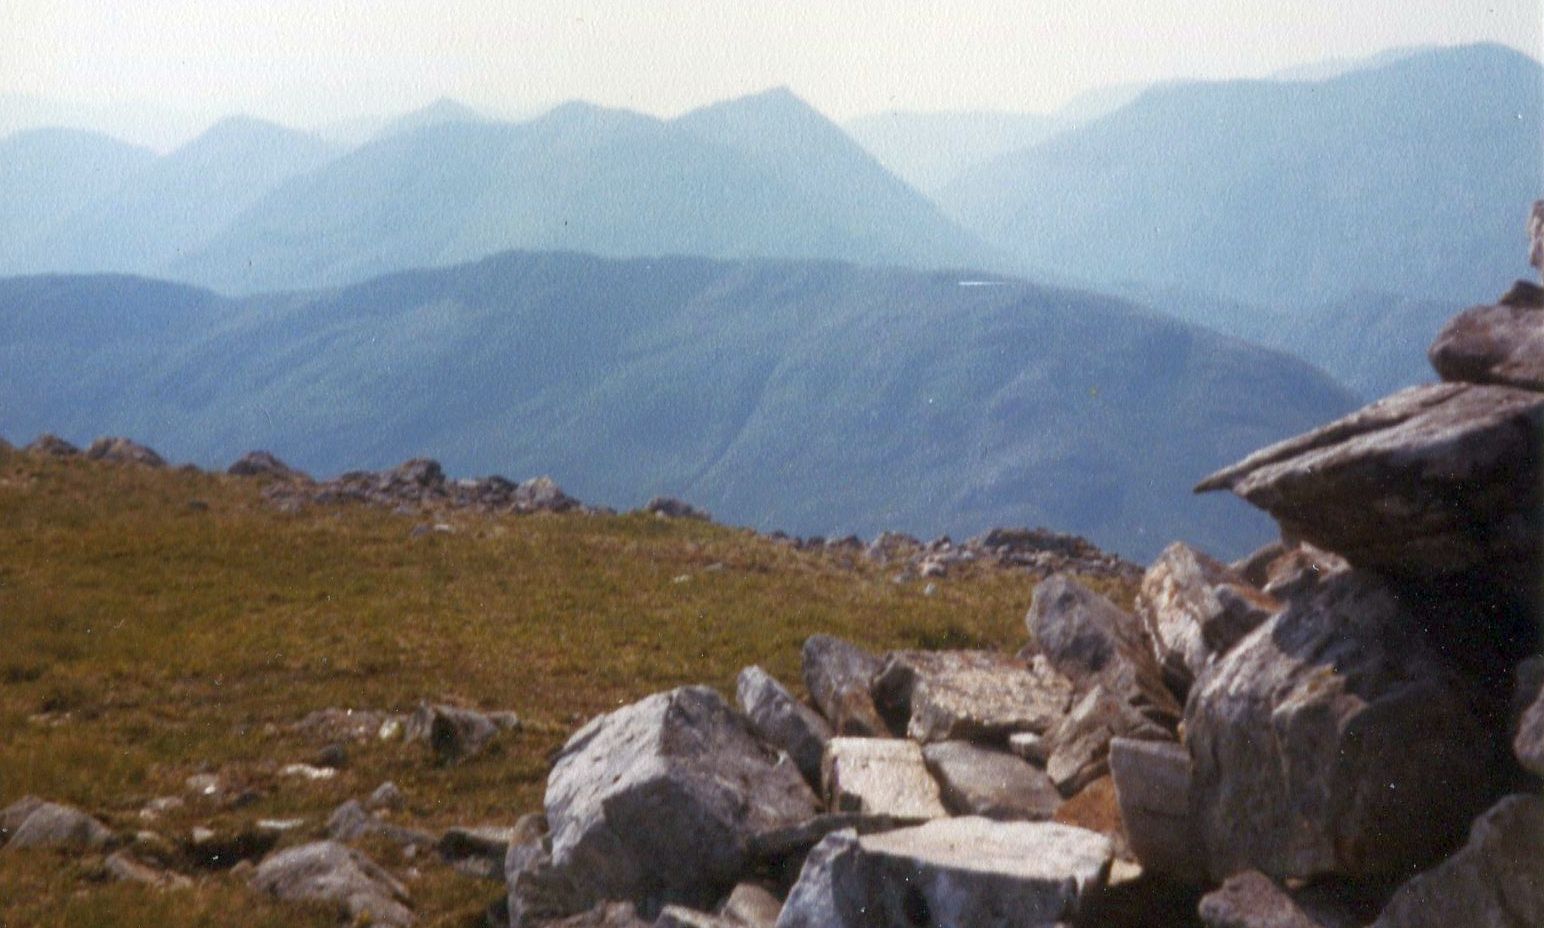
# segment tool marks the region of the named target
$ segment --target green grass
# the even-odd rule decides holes
[[[29,793],[79,805],[126,833],[150,827],[175,840],[196,824],[239,826],[263,817],[305,817],[308,825],[286,841],[317,838],[332,807],[391,778],[409,797],[398,822],[431,831],[452,824],[505,823],[540,806],[548,756],[582,720],[655,691],[688,682],[710,682],[730,696],[739,667],[758,662],[787,683],[797,684],[799,644],[814,631],[847,636],[876,649],[948,645],[1017,648],[1033,584],[1025,575],[983,568],[936,582],[934,596],[864,561],[794,551],[738,529],[640,516],[488,516],[458,511],[414,518],[363,507],[317,507],[289,516],[263,504],[258,483],[222,476],[0,453],[0,806]],[[242,926],[332,924],[332,914],[266,905],[228,875],[208,875],[193,891],[162,893],[105,882],[97,860],[0,851],[0,926]],[[305,713],[332,706],[409,711],[421,698],[518,711],[527,724],[484,755],[452,767],[435,766],[422,746],[382,741],[350,746],[350,762],[337,779],[313,784],[277,775],[284,763],[310,760],[322,745],[291,729]],[[381,862],[396,872],[422,871],[410,884],[422,924],[472,925],[500,890],[382,846]],[[196,802],[148,826],[136,813],[150,797],[185,793],[186,776],[210,769],[258,795],[239,809]],[[414,525],[447,521],[455,531],[411,538]]]

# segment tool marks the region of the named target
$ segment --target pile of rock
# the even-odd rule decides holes
[[[878,565],[897,570],[898,580],[943,578],[971,564],[1022,571],[1041,578],[1057,573],[1074,573],[1087,577],[1103,577],[1134,581],[1142,575],[1141,567],[1101,549],[1083,537],[1037,528],[997,528],[958,544],[945,535],[927,543],[905,533],[886,531],[867,543],[855,535],[829,539],[821,536],[798,538],[775,531],[770,537],[801,550],[819,552],[846,559],[859,555]]]
[[[494,513],[564,512],[584,509],[581,503],[563,492],[553,480],[543,476],[517,483],[499,476],[471,479],[447,479],[439,462],[427,459],[414,459],[382,472],[354,471],[326,481],[316,481],[291,468],[267,452],[251,452],[231,466],[230,473],[245,476],[263,476],[271,480],[263,490],[265,498],[281,509],[293,511],[307,504],[355,503],[409,511],[428,509],[460,509]]]

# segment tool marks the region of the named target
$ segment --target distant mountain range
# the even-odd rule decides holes
[[[890,171],[931,197],[964,172],[1007,153],[1033,146],[1076,124],[1054,116],[1029,113],[995,112],[920,112],[895,111],[858,117],[843,124],[847,132]]]
[[[1479,301],[1520,270],[1519,217],[1544,188],[1544,75],[1537,61],[1497,45],[1412,51],[1387,62],[1320,80],[1165,84],[1100,119],[966,173],[939,195],[950,213],[1031,268],[1100,286],[1177,287],[1250,303],[1294,307],[1339,301],[1358,291],[1389,291],[1432,300]]]
[[[1139,310],[1119,300],[1009,280],[821,262],[610,259],[562,253],[511,253],[452,268],[396,274],[341,289],[234,300],[188,286],[119,276],[29,277],[0,281],[0,433],[16,441],[48,429],[81,441],[112,432],[142,437],[170,456],[215,466],[260,446],[319,474],[424,455],[441,459],[452,473],[550,474],[582,499],[625,507],[666,492],[706,506],[724,521],[809,534],[899,530],[966,535],[997,524],[1039,524],[1076,532],[1139,559],[1178,536],[1227,556],[1267,539],[1269,522],[1231,499],[1190,497],[1196,478],[1258,446],[1344,412],[1355,401],[1320,372],[1294,359]]]

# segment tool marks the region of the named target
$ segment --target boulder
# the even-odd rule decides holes
[[[1189,804],[1192,768],[1190,755],[1183,745],[1168,741],[1145,741],[1117,738],[1110,743],[1109,761],[1121,818],[1132,853],[1145,869],[1184,882],[1199,882],[1206,876],[1205,855]]]
[[[88,459],[122,463],[131,463],[158,468],[164,467],[166,463],[163,458],[150,448],[126,438],[118,437],[105,437],[96,439],[86,450],[85,455]]]
[[[719,914],[746,928],[773,928],[781,912],[782,902],[768,889],[759,883],[743,882],[736,886],[720,908]]]
[[[1468,843],[1449,859],[1409,881],[1395,893],[1372,928],[1447,928],[1470,925],[1491,928],[1534,928],[1544,924],[1544,796],[1516,794],[1507,796],[1473,823]]]
[[[308,475],[292,468],[270,452],[258,450],[249,452],[231,464],[227,471],[229,475],[245,477],[263,477],[285,481],[302,481],[309,480]]]
[[[1245,871],[1231,877],[1219,888],[1203,897],[1199,906],[1199,914],[1206,928],[1359,928],[1363,924],[1352,911],[1323,901],[1303,900],[1297,899],[1258,871]]]
[[[682,500],[673,497],[663,496],[657,496],[650,499],[644,506],[644,511],[661,518],[680,519],[689,519],[705,521],[711,521],[711,514]]]
[[[924,762],[939,786],[943,802],[950,812],[957,815],[976,815],[1001,820],[1045,821],[1051,818],[1062,799],[1048,776],[1015,755],[963,741],[947,741],[927,745],[923,750]]]
[[[580,501],[566,494],[554,480],[547,476],[538,476],[520,482],[512,491],[512,505],[515,510],[523,513],[546,512],[567,512],[582,507]]]
[[[114,840],[112,831],[90,815],[67,805],[37,801],[30,796],[7,808],[6,818],[5,825],[10,837],[3,846],[8,851],[38,848],[67,848],[75,850],[97,850],[106,846]],[[13,831],[12,820],[16,820]]]
[[[1151,639],[1138,618],[1066,575],[1056,574],[1037,584],[1025,621],[1033,651],[1044,655],[1055,669],[1083,691],[1097,684],[1130,704],[1150,707],[1158,716],[1177,720],[1183,711],[1164,684]]]
[[[1069,712],[1046,733],[1043,746],[1047,756],[1045,771],[1063,796],[1070,796],[1109,772],[1107,758],[1110,740],[1117,737],[1147,740],[1170,740],[1173,734],[1145,717],[1129,704],[1109,693],[1101,686],[1095,686],[1074,703]]]
[[[1222,653],[1280,608],[1280,604],[1253,587],[1229,567],[1179,541],[1167,546],[1143,577],[1135,607],[1143,623],[1167,683],[1182,697],[1213,655]]]
[[[51,433],[43,433],[22,449],[29,453],[38,454],[55,457],[70,457],[80,454],[80,449],[71,443]]]
[[[828,742],[822,768],[822,788],[828,807],[834,812],[849,812],[917,821],[947,816],[938,785],[929,772],[921,748],[915,742],[904,739],[859,738],[837,737]]]
[[[545,802],[553,866],[567,876],[587,905],[606,899],[633,901],[650,914],[669,902],[706,910],[736,882],[746,865],[748,844],[756,833],[796,824],[816,815],[816,798],[788,757],[765,746],[714,690],[706,687],[684,687],[654,696],[595,719],[572,736],[557,757],[548,780]]]
[[[333,841],[321,841],[289,848],[269,856],[258,865],[249,882],[254,889],[287,901],[309,901],[335,904],[356,922],[393,926],[411,925],[414,921],[405,886],[360,852]]]
[[[1185,737],[1194,768],[1189,801],[1216,879],[1253,867],[1278,880],[1340,873],[1355,877],[1380,877],[1428,864],[1458,842],[1469,820],[1494,799],[1502,749],[1480,712],[1475,691],[1420,634],[1421,620],[1399,603],[1383,579],[1350,569],[1327,578],[1210,665],[1186,704]]]
[[[742,670],[737,679],[737,701],[757,735],[773,746],[786,752],[793,760],[809,783],[820,783],[821,763],[826,743],[832,736],[831,728],[822,716],[799,701],[779,682],[756,665]]]
[[[1512,386],[1534,391],[1544,391],[1544,306],[1534,305],[1524,306],[1501,304],[1470,308],[1447,321],[1428,350],[1428,359],[1444,381]]]
[[[1204,480],[1197,491],[1228,489],[1276,517],[1284,532],[1341,555],[1353,564],[1418,583],[1462,575],[1502,589],[1531,591],[1539,578],[1544,530],[1544,484],[1541,480],[1539,436],[1544,429],[1544,395],[1511,387],[1444,383],[1408,388],[1328,425],[1262,450]]]
[[[920,826],[866,836],[844,831],[827,837],[811,853],[781,912],[777,928],[881,928],[885,926],[924,925],[942,928],[1028,928],[1073,922],[1103,888],[1111,862],[1111,846],[1107,838],[1082,829],[1049,823],[998,822],[976,816],[938,820]]]
[[[1044,733],[1067,711],[1073,685],[1052,667],[1045,657],[1038,654],[1030,661],[986,651],[909,651],[891,653],[873,685],[873,695],[883,714],[897,723],[904,718],[907,736],[925,742],[961,739],[1005,744],[1010,734],[1026,731]]]
[[[0,845],[4,845],[10,837],[26,820],[32,813],[45,804],[44,800],[36,796],[26,795],[0,810]]]
[[[109,855],[104,862],[104,867],[109,876],[116,881],[137,883],[161,889],[189,889],[193,884],[192,880],[185,876],[152,865],[140,860],[128,852],[120,850]]]
[[[451,763],[465,759],[482,752],[500,731],[519,728],[519,718],[512,713],[486,713],[447,705],[422,703],[408,719],[404,728],[404,737],[406,741],[427,743],[437,759],[443,763]]]
[[[829,635],[812,635],[804,642],[802,650],[802,669],[806,690],[837,734],[864,737],[879,737],[889,734],[872,701],[869,687],[882,666],[877,657],[844,640]]]

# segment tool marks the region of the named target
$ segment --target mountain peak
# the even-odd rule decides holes
[[[378,140],[383,139],[435,125],[464,122],[478,123],[487,121],[487,117],[477,110],[455,99],[442,96],[424,106],[401,115],[387,122],[372,138]]]

